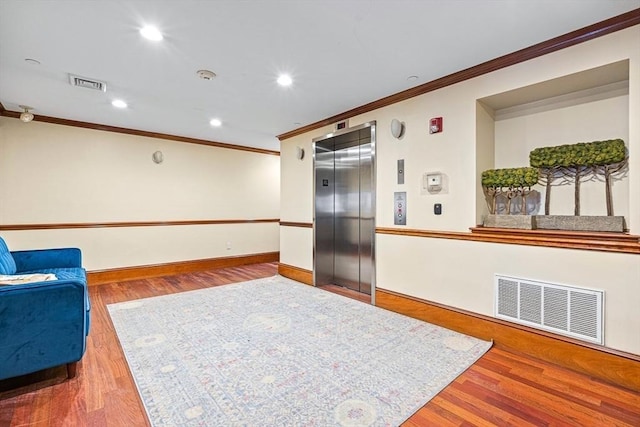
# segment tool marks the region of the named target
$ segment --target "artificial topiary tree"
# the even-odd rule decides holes
[[[623,171],[627,163],[626,147],[621,139],[598,141],[557,146],[537,148],[530,152],[530,166],[540,169],[540,181],[546,185],[545,206],[545,215],[549,215],[551,184],[558,179],[563,179],[567,181],[573,181],[575,185],[574,200],[574,215],[580,215],[580,183],[598,175],[604,175],[606,197],[607,215],[612,217],[613,213],[611,190],[611,178],[613,174]]]
[[[495,169],[486,170],[482,174],[481,181],[486,198],[490,214],[496,214],[496,200],[498,196],[502,194],[506,196],[507,200],[506,212],[510,215],[511,209],[511,203],[512,199],[518,196],[522,197],[522,214],[526,214],[526,198],[531,191],[531,187],[539,181],[538,169],[530,167],[523,167],[521,168]]]

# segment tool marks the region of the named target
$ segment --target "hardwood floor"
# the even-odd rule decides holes
[[[122,426],[133,427],[149,425],[106,309],[106,304],[197,289],[275,275],[277,268],[275,262],[151,279],[113,283],[90,287],[92,306],[92,324],[86,353],[78,368],[78,375],[72,380],[64,380],[64,369],[54,369],[27,379],[40,382],[0,392],[0,427],[35,426]],[[402,425],[406,427],[437,426],[640,426],[640,394],[598,381],[526,356],[514,354],[494,348]],[[348,296],[357,296],[341,288],[329,287],[325,289]],[[8,385],[0,381],[0,391]],[[21,385],[14,381],[10,386]]]

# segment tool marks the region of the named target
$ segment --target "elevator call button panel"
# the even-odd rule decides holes
[[[397,184],[404,184],[404,159],[399,159],[397,162]]]
[[[406,192],[394,192],[394,225],[406,225]]]

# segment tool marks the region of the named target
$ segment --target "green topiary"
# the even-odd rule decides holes
[[[530,152],[530,163],[531,167],[544,168],[566,167],[579,166],[600,166],[618,163],[623,161],[626,157],[626,150],[624,142],[620,139],[612,139],[614,140],[597,141],[586,143],[571,144],[558,146],[537,148]]]
[[[575,186],[574,197],[574,215],[580,215],[580,182],[594,175],[603,174],[605,178],[607,210],[607,215],[612,215],[612,204],[610,186],[611,174],[621,172],[626,166],[626,148],[624,142],[619,138],[610,140],[571,144],[558,146],[537,148],[530,152],[530,166],[540,168],[541,179],[542,183],[546,183],[545,204],[545,215],[549,215],[550,195],[552,183],[556,178],[561,177],[573,181]]]
[[[538,182],[538,169],[531,167],[522,167],[520,168],[494,169],[487,170],[482,173],[481,182],[484,187],[501,188],[509,188],[530,187],[534,185]]]

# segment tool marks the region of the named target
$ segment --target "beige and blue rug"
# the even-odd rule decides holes
[[[491,344],[426,323],[280,277],[271,278],[109,305],[109,311],[151,423],[155,426],[396,426],[409,417],[485,353]]]

